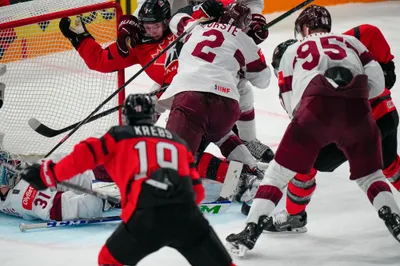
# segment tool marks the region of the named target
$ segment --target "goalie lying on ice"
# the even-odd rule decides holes
[[[109,209],[110,205],[102,199],[86,194],[80,194],[76,192],[60,186],[57,190],[47,189],[43,191],[37,191],[24,180],[20,180],[16,173],[6,168],[0,164],[0,212],[10,215],[16,216],[28,220],[34,220],[38,219],[45,220],[66,220],[92,218],[102,216],[103,211]],[[93,179],[95,181],[95,173],[92,171],[87,171],[82,174],[75,176],[70,182],[86,188],[91,188]],[[8,155],[5,151],[0,151],[0,160],[9,163],[21,163],[20,161],[10,160]]]

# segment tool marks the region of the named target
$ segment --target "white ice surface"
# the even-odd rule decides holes
[[[348,165],[344,164],[332,174],[318,174],[317,179],[318,187],[308,208],[309,220],[307,233],[300,235],[262,235],[255,248],[245,260],[234,260],[238,266],[297,265],[319,266],[323,265],[344,266],[400,265],[399,245],[388,232],[364,194],[355,183],[349,181]],[[98,252],[105,241],[115,228],[115,224],[105,224],[74,228],[44,230],[21,233],[17,227],[22,220],[0,214],[0,266],[30,265],[35,266],[57,265],[61,266],[96,265]],[[391,45],[393,53],[396,57],[397,73],[400,78],[400,62],[397,57],[400,53],[400,37],[398,28],[400,23],[400,2],[393,1],[373,4],[351,4],[329,8],[333,17],[333,32],[342,32],[358,25],[368,23],[380,27]],[[255,90],[257,126],[257,132],[259,139],[275,148],[280,140],[289,120],[279,103],[277,86],[275,78],[269,89],[262,91]],[[239,205],[230,207],[227,213],[208,218],[222,240],[230,233],[240,231],[244,225],[245,217],[240,214]],[[273,50],[277,44],[293,36],[293,24],[297,13],[271,28],[269,38],[262,46],[266,58],[270,61]],[[140,261],[139,266],[152,266],[161,265],[182,266],[188,264],[176,251],[166,248]],[[151,84],[148,78],[142,75],[129,86],[129,91],[147,91]],[[400,107],[400,80],[391,91],[396,104]],[[128,69],[131,76],[139,68]],[[279,14],[267,15],[269,21]],[[399,200],[399,193],[394,191],[395,197]]]

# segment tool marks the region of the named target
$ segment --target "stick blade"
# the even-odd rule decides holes
[[[36,118],[30,118],[28,121],[29,126],[34,130],[36,131],[39,126],[40,128],[41,122],[36,119]]]
[[[35,118],[30,118],[28,121],[29,126],[35,131],[40,134],[46,137],[53,137],[57,135],[58,134],[57,131],[50,128],[43,124]]]

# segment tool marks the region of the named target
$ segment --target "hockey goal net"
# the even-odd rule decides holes
[[[0,110],[0,148],[19,157],[25,157],[30,156],[39,157],[44,155],[62,139],[67,133],[50,138],[39,135],[28,124],[29,118],[35,118],[47,126],[56,129],[60,129],[84,119],[89,114],[105,99],[124,82],[123,71],[105,74],[90,70],[68,40],[61,33],[58,26],[60,19],[69,16],[74,24],[77,16],[82,16],[88,30],[99,44],[105,47],[116,40],[117,21],[122,12],[119,5],[113,1],[101,0],[36,0],[0,8],[0,64],[6,65],[7,70],[5,75],[0,76],[0,81],[6,85],[3,105]],[[119,123],[119,114],[116,112],[112,114],[82,126],[74,135],[59,148],[56,152],[69,152],[77,142],[90,136],[97,136],[106,132],[110,127]],[[101,112],[122,103],[124,96],[123,92],[102,108]]]

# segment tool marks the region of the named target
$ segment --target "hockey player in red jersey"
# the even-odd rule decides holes
[[[136,64],[145,65],[162,50],[175,40],[175,36],[169,30],[168,23],[171,16],[170,5],[168,0],[146,0],[139,12],[138,18],[131,15],[123,15],[120,19],[117,36],[117,40],[104,49],[94,39],[86,29],[84,23],[72,28],[70,18],[65,18],[61,19],[59,27],[63,34],[67,37],[83,59],[89,68],[101,72],[113,72],[117,70],[122,70],[128,67]],[[175,76],[177,67],[177,56],[173,54],[163,55],[145,70],[146,74],[161,87],[171,83],[172,78]],[[164,64],[168,56],[168,64]]]
[[[38,190],[44,190],[87,170],[102,164],[118,186],[121,193],[122,223],[110,237],[101,250],[98,259],[99,265],[136,265],[141,259],[165,246],[177,249],[192,265],[215,266],[233,266],[232,260],[217,236],[201,213],[197,205],[204,199],[204,190],[194,164],[194,159],[185,142],[176,135],[165,129],[153,125],[155,118],[154,106],[150,97],[143,95],[129,95],[123,104],[123,120],[126,125],[113,127],[102,138],[89,138],[76,145],[73,151],[59,162],[55,163],[50,160],[27,167],[20,176]]]
[[[378,28],[372,25],[361,25],[344,33],[344,34],[354,36],[362,42],[381,66],[384,72],[385,78],[385,89],[383,93],[369,101],[372,109],[373,116],[380,130],[382,139],[383,168],[383,172],[389,182],[398,190],[400,190],[400,162],[397,150],[397,129],[399,121],[399,116],[390,94],[390,90],[396,81],[396,77],[394,69],[393,56],[389,45],[382,33]],[[317,171],[326,172],[332,172],[344,162],[347,161],[346,156],[334,143],[322,148],[315,162],[313,170],[308,174],[304,175],[298,174],[290,181],[286,198],[286,209],[279,212],[272,216],[272,223],[265,229],[268,231],[289,231],[306,232],[307,217],[306,208],[310,201],[313,193],[316,187],[315,177]],[[273,67],[277,69],[282,56],[288,45],[293,44],[295,40],[290,40],[276,47],[273,57]]]
[[[290,46],[283,55],[278,74],[280,90],[283,105],[292,120],[287,129],[277,150],[275,158],[268,168],[257,192],[248,216],[246,228],[241,233],[228,235],[227,240],[231,253],[241,256],[248,250],[253,248],[262,231],[267,227],[270,221],[269,217],[282,196],[282,190],[297,173],[306,174],[311,172],[319,152],[326,144],[335,143],[343,152],[350,163],[350,179],[355,181],[365,193],[392,235],[400,242],[400,211],[382,171],[381,139],[379,130],[374,120],[368,100],[376,97],[384,91],[384,77],[382,69],[362,43],[354,37],[341,34],[331,34],[331,17],[327,9],[320,6],[312,5],[302,11],[295,23],[295,32],[302,36],[302,40]]]

